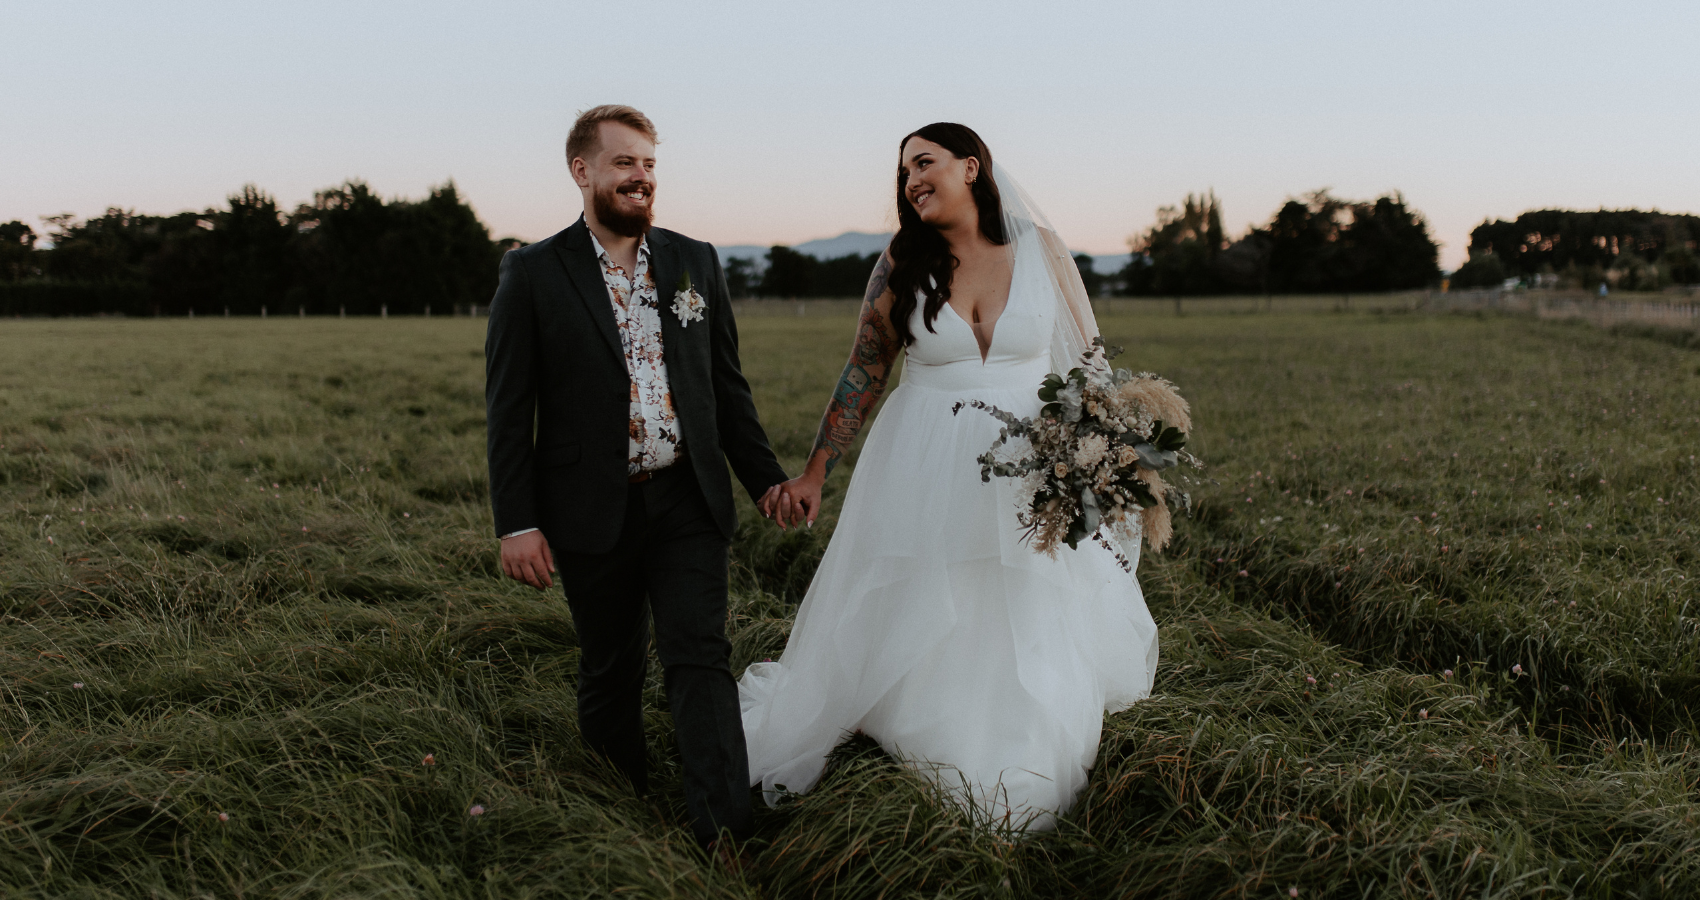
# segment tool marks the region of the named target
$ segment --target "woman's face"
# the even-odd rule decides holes
[[[979,175],[979,161],[972,157],[960,159],[938,144],[917,136],[909,139],[901,150],[900,170],[907,175],[903,198],[915,209],[922,221],[937,228],[947,228],[961,224],[973,224],[978,222],[977,207],[971,193],[970,185]]]

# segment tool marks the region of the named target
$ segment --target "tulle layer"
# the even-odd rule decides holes
[[[1156,630],[1136,581],[1103,548],[1089,544],[1051,558],[1035,553],[1021,538],[1013,480],[997,478],[982,484],[977,459],[997,437],[999,422],[970,407],[953,416],[951,406],[964,399],[981,399],[1017,415],[1032,415],[1039,404],[1033,393],[1049,365],[1042,357],[1036,364],[996,367],[997,388],[971,388],[953,380],[993,376],[993,367],[911,366],[871,428],[829,548],[797,616],[788,647],[779,662],[752,664],[739,681],[751,774],[774,801],[777,789],[805,792],[818,781],[827,753],[849,733],[860,730],[991,814],[1042,827],[1071,805],[1095,756],[1104,711],[1117,711],[1149,693],[1157,660]]]

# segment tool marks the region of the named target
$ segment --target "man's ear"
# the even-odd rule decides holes
[[[574,157],[571,161],[569,165],[570,172],[575,183],[581,187],[589,187],[588,169],[588,165],[582,157]]]

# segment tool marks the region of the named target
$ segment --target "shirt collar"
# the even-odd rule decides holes
[[[612,265],[612,261],[605,249],[597,239],[593,231],[589,231],[594,250],[598,258]],[[638,251],[639,262],[647,262],[650,254],[647,243],[647,234],[640,239]]]

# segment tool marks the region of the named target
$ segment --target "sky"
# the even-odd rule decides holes
[[[928,121],[958,121],[974,127],[1077,251],[1115,253],[1189,192],[1216,191],[1231,235],[1267,220],[1284,200],[1323,187],[1352,200],[1398,191],[1430,220],[1447,269],[1462,263],[1472,227],[1538,207],[1700,209],[1700,2],[1117,2],[856,2],[394,3],[0,2],[0,52],[10,74],[0,101],[0,222],[69,212],[86,217],[114,206],[153,214],[214,207],[247,182],[272,193],[288,209],[352,177],[388,196],[417,197],[451,178],[496,235],[538,240],[570,224],[582,207],[561,150],[575,113],[602,102],[632,103],[659,127],[657,224],[718,244],[777,244],[894,227],[894,172],[900,138]]]

